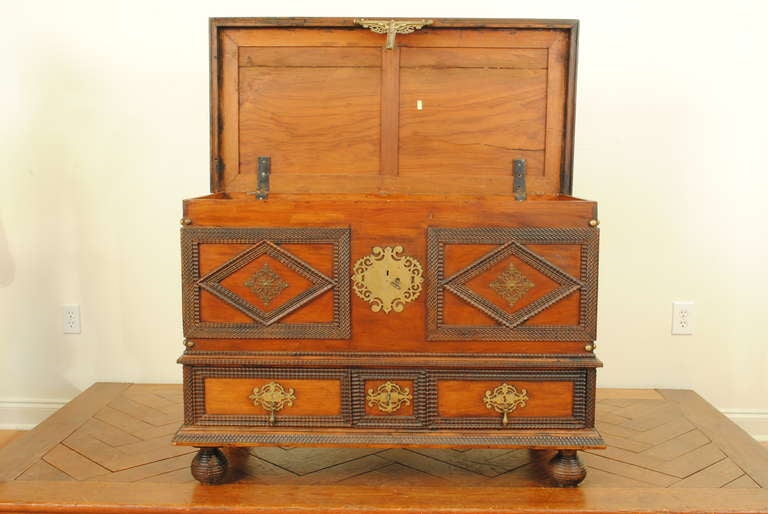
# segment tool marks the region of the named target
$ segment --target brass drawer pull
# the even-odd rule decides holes
[[[408,387],[402,388],[398,385],[388,381],[378,387],[375,391],[372,388],[368,390],[366,399],[370,407],[376,406],[385,413],[394,413],[403,406],[411,405],[412,396]]]
[[[270,413],[269,418],[269,425],[274,425],[276,413],[286,407],[291,407],[296,399],[293,388],[286,389],[280,384],[274,381],[263,385],[261,388],[257,387],[253,389],[253,393],[248,398],[253,401],[254,406],[260,406]]]
[[[486,390],[484,397],[484,402],[487,408],[503,414],[502,423],[505,427],[508,423],[508,413],[512,412],[520,408],[524,408],[529,400],[526,388],[519,391],[515,386],[504,383],[492,390]]]

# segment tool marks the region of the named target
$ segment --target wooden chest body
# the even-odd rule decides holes
[[[576,23],[502,20],[432,20],[416,32],[395,35],[393,48],[385,48],[386,35],[367,30],[372,21],[336,20],[237,19],[212,21],[212,195],[184,201],[182,244],[185,351],[179,362],[184,365],[185,421],[174,442],[203,447],[192,469],[204,483],[220,479],[224,458],[212,448],[233,445],[520,447],[560,449],[553,472],[560,483],[573,485],[584,477],[573,450],[603,446],[594,424],[595,355],[598,234],[595,203],[570,197]],[[525,200],[514,172],[525,166]]]

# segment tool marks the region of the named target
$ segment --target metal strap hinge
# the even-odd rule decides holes
[[[257,199],[264,200],[268,198],[270,187],[271,158],[266,156],[260,156],[258,159],[257,184],[257,190],[255,193]]]
[[[526,159],[518,159],[514,160],[513,179],[513,190],[515,201],[523,201],[527,199],[526,178],[527,169],[526,168]]]

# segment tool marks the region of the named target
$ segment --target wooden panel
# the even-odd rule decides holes
[[[246,28],[228,28],[221,31],[220,36],[222,40],[230,40],[236,45],[244,47],[355,47],[366,46],[380,49],[382,45],[382,36],[366,30],[352,30],[321,28],[305,28],[285,26],[278,28],[259,28],[255,30]]]
[[[442,285],[429,289],[427,335],[430,340],[547,340],[551,339],[593,341],[596,321],[597,263],[597,231],[586,229],[572,231],[553,229],[502,229],[486,228],[481,230],[432,226],[428,230],[428,258],[430,262],[446,263],[446,267],[433,265],[428,274],[430,282]],[[447,260],[455,258],[462,267]],[[481,311],[485,316],[480,316],[472,310]]]
[[[477,48],[413,48],[403,47],[401,51],[401,68],[420,67],[451,68],[502,68],[525,69],[547,69],[547,50],[522,48],[515,49]]]
[[[554,226],[588,228],[588,222],[594,214],[594,203],[576,200],[548,199],[512,202],[503,197],[464,197],[445,202],[444,197],[360,196],[276,195],[262,203],[246,195],[229,195],[230,200],[205,198],[186,202],[186,217],[192,220],[192,227],[213,227],[226,225],[246,227],[323,226],[349,226],[351,231],[351,263],[370,253],[374,246],[402,245],[406,254],[415,257],[428,273],[425,239],[428,227],[443,226],[481,227]],[[352,333],[349,341],[306,339],[302,340],[246,341],[196,340],[199,349],[214,350],[328,351],[357,352],[361,351],[487,353],[585,353],[585,343],[577,343],[578,339],[564,339],[560,344],[548,339],[538,341],[425,341],[425,323],[427,291],[423,290],[420,296],[398,313],[372,312],[369,305],[353,293],[351,300]],[[546,258],[570,271],[580,265],[580,252],[568,249],[579,245],[542,244],[533,249],[541,252]],[[564,313],[552,322],[565,324],[572,321],[571,316],[579,311],[574,306],[581,298],[563,300],[552,306]],[[485,256],[484,249],[500,245],[480,245],[477,254],[472,253],[461,263]],[[323,262],[320,250],[314,258],[317,265]],[[317,298],[301,309],[309,308],[321,299]],[[458,307],[466,304],[459,300]]]
[[[272,192],[397,192],[422,194],[437,190],[450,194],[466,192],[511,194],[512,160],[527,159],[529,191],[544,193],[570,188],[570,148],[563,150],[564,141],[572,146],[572,119],[575,24],[526,25],[514,30],[483,30],[476,21],[465,21],[473,30],[458,29],[455,21],[399,36],[394,50],[383,50],[384,36],[355,26],[347,19],[342,30],[287,19],[284,24],[226,27],[213,32],[217,57],[212,64],[213,137],[212,184],[219,191],[254,191],[257,156],[272,157]],[[421,100],[422,109],[417,112],[416,101]]]
[[[252,393],[253,389],[273,381],[277,382],[286,389],[293,388],[296,399],[292,406],[286,407],[276,415],[281,416],[336,416],[341,414],[341,384],[339,380],[300,379],[290,378],[272,380],[259,378],[235,379],[207,378],[205,382],[205,409],[207,414],[246,415],[265,415],[264,409],[254,406],[253,401],[248,398]]]
[[[407,404],[403,404],[397,411],[390,413],[384,412],[376,406],[371,404],[366,399],[365,406],[365,416],[382,416],[386,417],[409,416],[413,416],[414,412],[414,399]],[[404,380],[399,379],[390,381],[404,390],[407,388],[410,394],[414,396],[417,394],[425,394],[424,392],[415,390],[414,383],[412,380]],[[388,380],[366,380],[364,383],[364,389],[367,395],[371,390],[375,392],[379,386],[385,384]]]
[[[381,67],[381,49],[375,48],[307,47],[299,48],[293,47],[241,47],[239,51],[239,67],[331,67],[335,68],[342,67]]]
[[[469,417],[484,417],[501,418],[500,414],[486,407],[483,399],[486,392],[500,385],[501,381],[465,380],[438,380],[437,384],[438,408],[439,415],[444,418]],[[573,412],[573,382],[539,382],[511,380],[508,385],[514,385],[518,391],[526,390],[529,400],[526,406],[510,413],[508,417],[570,417]]]
[[[241,68],[239,83],[240,108],[239,113],[239,174],[252,175],[254,186],[258,156],[271,156],[272,174],[288,174],[342,173],[352,176],[363,174],[379,174],[380,110],[381,70],[368,68]]]
[[[429,173],[454,174],[488,174],[511,175],[514,159],[528,158],[531,162],[530,175],[541,175],[543,170],[536,168],[537,156],[545,148],[545,132],[547,72],[543,70],[428,68],[405,68],[400,73],[400,175]],[[417,101],[421,101],[422,109],[417,108]]]
[[[202,230],[188,229],[183,231],[183,259],[189,264],[183,268],[183,295],[185,335],[192,337],[248,337],[272,339],[291,338],[320,338],[343,339],[349,336],[349,291],[347,287],[349,259],[349,233],[348,229],[293,228],[265,229],[253,228],[249,230],[218,228]]]

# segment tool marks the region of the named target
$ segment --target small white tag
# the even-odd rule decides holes
[[[421,111],[422,109],[423,111],[423,105],[422,100],[417,100],[416,104],[417,110]]]

